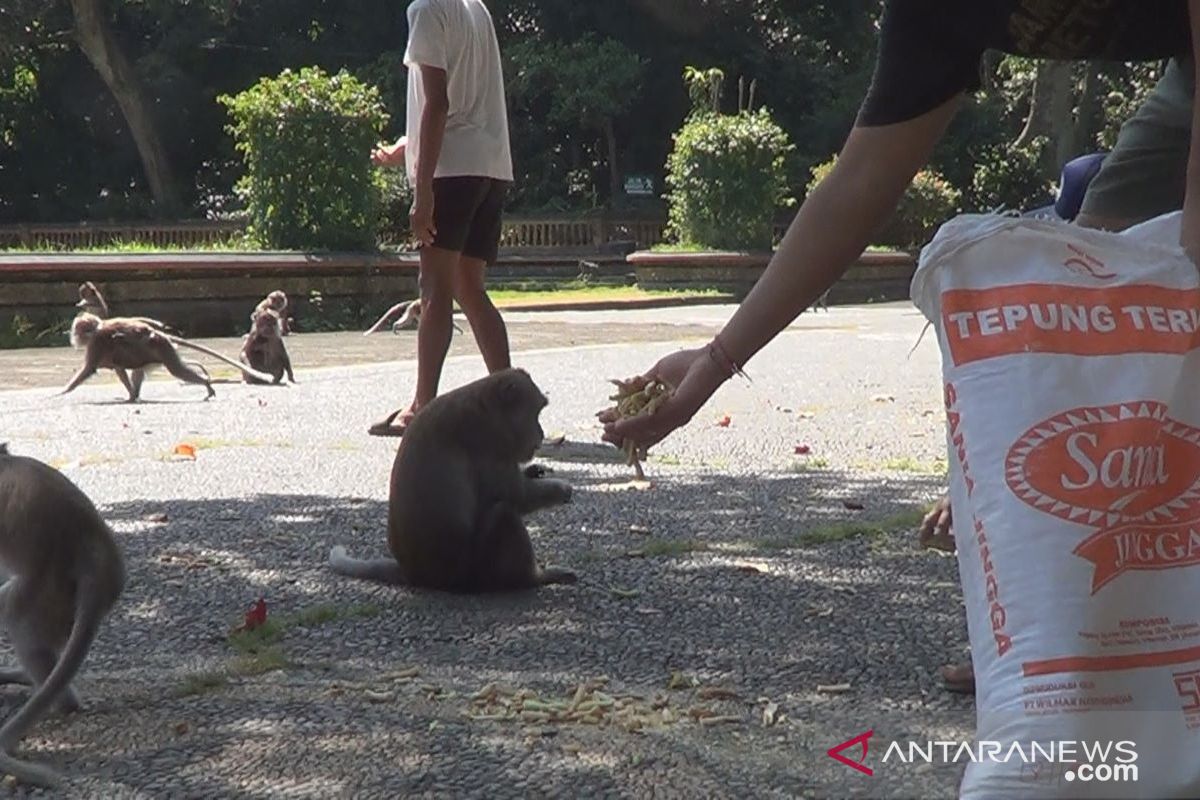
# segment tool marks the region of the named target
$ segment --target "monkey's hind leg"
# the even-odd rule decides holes
[[[518,512],[510,504],[498,503],[482,519],[478,533],[477,547],[473,557],[475,569],[474,583],[477,591],[488,592],[516,591],[554,583],[572,584],[578,580],[574,572],[560,568],[540,568],[537,564],[527,529]]]
[[[209,380],[187,366],[181,359],[176,351],[172,348],[168,349],[164,348],[163,359],[163,364],[170,374],[185,383],[203,385],[207,391],[206,400],[210,399],[216,395]]]

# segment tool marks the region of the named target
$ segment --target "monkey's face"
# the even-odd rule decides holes
[[[255,333],[264,336],[271,336],[279,334],[280,326],[280,316],[273,310],[268,309],[256,316],[254,324]]]
[[[525,371],[520,369],[510,369],[495,374],[495,406],[505,420],[505,427],[511,432],[514,455],[519,462],[526,462],[533,458],[544,439],[544,433],[538,418],[541,412],[548,404],[548,400]]]
[[[99,318],[89,313],[81,313],[73,320],[70,332],[70,341],[73,347],[79,348],[84,347],[92,340],[100,324]]]
[[[287,298],[285,293],[277,290],[268,294],[267,298],[269,305],[269,307],[278,311],[282,311],[287,304]]]

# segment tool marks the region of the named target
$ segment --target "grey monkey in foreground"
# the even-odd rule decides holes
[[[71,686],[103,622],[124,590],[126,579],[124,560],[110,529],[87,496],[62,473],[35,459],[11,455],[6,445],[0,444],[0,568],[8,577],[0,588],[0,620],[13,646],[19,665],[0,669],[0,683],[21,683],[33,686],[28,700],[0,726],[0,770],[28,783],[51,788],[62,781],[53,769],[19,759],[10,754],[27,732],[55,706],[68,713],[80,710],[80,701]]]
[[[458,593],[516,591],[554,583],[574,583],[577,575],[565,569],[538,566],[523,516],[539,509],[568,502],[573,491],[567,482],[542,477],[539,467],[520,467],[532,459],[545,438],[537,417],[548,402],[525,370],[508,368],[439,396],[415,414],[403,437],[391,471],[388,520],[388,544],[393,558],[362,560],[349,557],[341,546],[330,549],[330,569],[346,576]]]

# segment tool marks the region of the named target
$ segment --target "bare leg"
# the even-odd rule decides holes
[[[459,258],[459,253],[433,247],[423,247],[420,252],[420,284],[422,311],[418,327],[418,372],[415,398],[409,410],[415,412],[436,397],[441,373],[452,337],[453,289],[453,272]]]
[[[493,373],[511,366],[509,344],[506,327],[500,314],[487,294],[484,283],[486,261],[462,255],[458,261],[454,274],[454,296],[467,318],[489,373]]]

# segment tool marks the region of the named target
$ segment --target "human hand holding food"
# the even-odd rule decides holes
[[[720,347],[711,344],[707,347],[679,351],[663,358],[643,375],[618,383],[625,391],[638,392],[654,384],[663,384],[666,392],[653,388],[641,407],[649,411],[630,416],[622,414],[619,406],[600,412],[597,416],[605,425],[604,440],[633,453],[644,455],[649,448],[689,421],[734,370],[722,367],[714,351]]]

